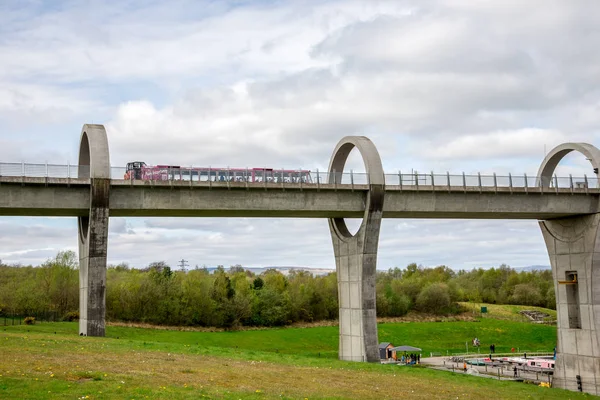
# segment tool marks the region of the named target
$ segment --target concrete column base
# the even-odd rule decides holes
[[[339,237],[333,227],[331,230],[335,256],[338,285],[339,313],[339,356],[340,360],[375,362],[379,361],[375,287],[377,253],[369,253],[366,247],[365,234],[379,236],[380,216],[367,225],[370,229],[360,229],[356,236],[349,238]]]

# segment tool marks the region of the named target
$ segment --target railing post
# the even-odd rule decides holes
[[[494,185],[495,193],[497,194],[498,187],[497,184],[497,176],[495,172],[493,174]]]
[[[22,172],[21,170],[22,174],[22,177],[26,176],[25,175],[25,165],[23,160],[22,163]]]
[[[301,173],[302,175],[302,170],[301,167],[298,171],[299,176],[300,190],[301,192],[303,189],[302,183],[302,178]]]
[[[447,183],[448,193],[450,193],[451,189],[450,175],[448,170],[446,175],[447,177]]]
[[[476,173],[478,174],[478,183],[480,195],[482,192],[482,185],[481,176],[480,172]]]
[[[354,189],[354,184],[353,171],[351,168],[350,172],[351,182],[351,190],[353,193]]]
[[[317,177],[316,175],[317,185],[317,190],[319,193],[320,189],[320,176],[318,167],[316,171]]]
[[[226,182],[227,180],[227,187],[229,191],[230,189],[230,178],[231,180],[230,173],[230,168],[228,165],[227,170],[227,177]]]
[[[434,185],[435,187],[434,178],[434,174],[432,170],[430,176],[431,176],[432,192],[435,191]]]
[[[332,172],[333,174],[334,186],[334,190],[337,191],[337,180],[336,171],[334,168]]]
[[[559,191],[558,193],[558,179],[556,174],[554,174],[555,190],[556,194],[558,195]]]
[[[415,181],[416,189],[418,192],[419,188],[418,175],[418,173],[416,170],[414,174],[415,176]]]
[[[527,175],[528,174],[524,173],[524,183],[525,193],[528,194],[528,188]]]
[[[571,194],[573,194],[574,190],[574,188],[572,174],[569,174],[570,186]]]
[[[192,172],[193,166],[190,166],[189,171],[190,184],[190,188],[192,188],[193,176],[193,170]]]
[[[512,176],[510,172],[509,173],[509,184],[510,192],[512,195],[513,191],[513,187]]]
[[[284,175],[284,170],[282,167],[280,175],[281,181],[282,191],[285,191],[285,187],[284,184],[285,180]]]
[[[585,189],[585,193],[588,194],[588,181],[587,176],[588,175],[584,174],[584,181]],[[1,177],[1,173],[0,175]]]
[[[263,183],[265,191],[267,190],[267,181],[266,172],[266,168],[263,168]]]
[[[211,166],[209,166],[208,170],[208,174],[209,190],[210,190],[212,186],[212,177]]]
[[[401,170],[398,171],[399,179],[399,183],[400,191],[402,191],[402,175]]]
[[[464,170],[462,173],[463,189],[466,194],[466,178]]]

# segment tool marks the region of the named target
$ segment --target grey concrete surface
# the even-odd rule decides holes
[[[305,184],[302,189],[271,187],[266,190],[261,187],[236,187],[233,183],[229,188],[223,183],[213,183],[210,188],[205,182],[190,187],[189,182],[165,182],[158,184],[112,180],[110,188],[110,216],[164,217],[169,216],[212,217],[279,217],[306,218],[359,218],[363,216],[368,187],[364,185],[356,186],[353,191],[349,186],[323,185],[319,188]],[[514,189],[512,194],[507,190],[482,189],[481,194],[477,188],[456,188],[452,191],[417,189],[406,186],[402,188],[386,186],[383,213],[384,218],[547,219],[598,213],[600,192],[591,190],[573,193],[569,190],[547,193],[534,192]],[[0,215],[29,216],[85,216],[89,214],[90,194],[89,179],[69,179],[19,178],[0,177]]]
[[[580,377],[583,391],[592,394],[600,394],[600,286],[597,281],[600,274],[600,213],[590,215],[542,221],[539,222],[548,251],[554,277],[557,308],[557,326],[558,330],[557,353],[553,382],[553,386],[571,390],[577,390],[577,376]],[[571,151],[581,151],[591,162],[595,168],[600,161],[600,152],[593,146],[586,144],[564,144],[552,150],[545,159],[540,168],[541,184],[546,185],[560,159]]]
[[[105,335],[107,246],[108,241],[110,175],[110,165],[107,136],[103,125],[84,125],[81,133],[79,159],[79,178],[89,178],[89,216],[78,216],[80,280],[80,310],[79,331],[80,335],[89,336],[101,336]]]
[[[350,151],[356,147],[362,156],[369,180],[369,189],[364,199],[363,221],[355,235],[350,233],[343,218],[329,218],[329,225],[335,254],[338,285],[339,313],[339,356],[340,360],[379,362],[378,340],[376,314],[375,280],[378,243],[384,201],[385,181],[380,157],[373,143],[366,137],[350,137],[342,138],[334,150],[329,168],[331,184],[340,183],[332,180],[341,178],[331,172],[342,171]]]

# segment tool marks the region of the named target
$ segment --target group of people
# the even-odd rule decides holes
[[[420,364],[420,354],[408,354],[404,353],[401,357],[401,363],[406,364]]]
[[[473,346],[478,347],[480,347],[481,344],[479,339],[476,336],[472,341]],[[491,343],[489,347],[490,351],[490,355],[491,354],[495,353],[495,344]],[[512,351],[514,352],[514,348]],[[491,356],[490,357],[491,359]]]

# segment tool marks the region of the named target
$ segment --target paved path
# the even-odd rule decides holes
[[[450,357],[430,357],[421,359],[421,364],[434,369],[448,371],[457,373],[504,380],[515,380],[519,381],[526,380],[533,381],[538,383],[551,381],[552,377],[546,373],[523,369],[522,367],[517,367],[517,378],[514,377],[514,366],[507,363],[499,364],[496,366],[477,366],[467,364],[467,371],[464,372],[464,363],[452,362]]]

